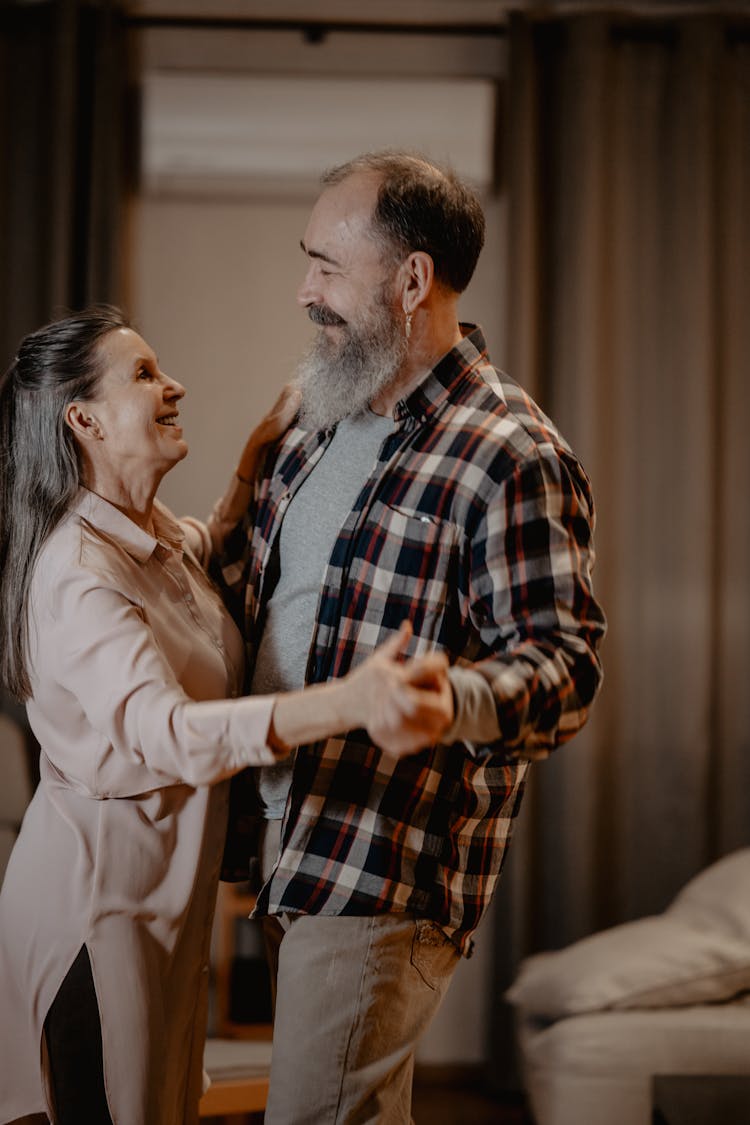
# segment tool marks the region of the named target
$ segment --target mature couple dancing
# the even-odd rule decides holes
[[[209,937],[230,806],[261,817],[259,903],[275,985],[274,1049],[267,1123],[409,1122],[414,1050],[492,898],[531,760],[543,758],[582,726],[601,679],[597,650],[605,624],[591,587],[593,506],[587,476],[551,422],[517,384],[491,366],[480,328],[458,322],[457,305],[482,249],[485,222],[475,194],[453,174],[409,153],[369,153],[329,172],[301,240],[306,263],[298,300],[319,328],[296,380],[249,438],[232,482],[207,521],[176,520],[155,497],[161,479],[188,451],[178,419],[182,385],[161,370],[156,354],[116,309],[98,307],[64,318],[25,337],[0,387],[0,592],[2,681],[25,705],[41,750],[41,782],[28,810],[0,894],[0,1120],[43,1114],[58,1125],[176,1125],[197,1120],[205,1026]]]

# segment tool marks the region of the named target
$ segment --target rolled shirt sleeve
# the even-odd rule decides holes
[[[488,684],[495,701],[498,737],[482,749],[530,759],[545,758],[555,747],[571,738],[584,724],[602,676],[597,648],[605,628],[604,617],[592,591],[594,511],[587,479],[575,457],[551,446],[541,446],[518,464],[489,503],[471,549],[470,613],[485,650],[493,654],[472,666]],[[484,733],[493,733],[486,717],[487,695],[476,692],[478,713],[484,714]]]

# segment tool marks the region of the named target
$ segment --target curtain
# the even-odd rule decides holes
[[[128,114],[126,40],[123,20],[116,5],[106,1],[6,2],[0,6],[0,341],[0,369],[6,369],[22,336],[55,317],[94,301],[119,301],[122,287],[120,247],[131,163],[127,162]],[[25,712],[0,690],[0,709],[25,727],[32,780],[38,780],[38,749],[26,722]]]
[[[9,1],[0,9],[0,150],[3,170],[0,191],[0,365],[8,363],[21,336],[57,315],[92,301],[116,301],[120,293],[120,233],[122,226],[122,203],[127,182],[124,147],[126,135],[126,35],[118,6],[109,0],[38,2]]]
[[[508,1021],[500,998],[523,955],[568,943],[603,927],[661,910],[692,875],[730,850],[750,843],[750,200],[750,24],[724,14],[648,22],[588,14],[547,21],[517,16],[510,23],[510,73],[507,118],[509,212],[510,372],[533,392],[577,450],[592,480],[598,511],[595,585],[610,622],[603,652],[605,683],[586,731],[533,772],[495,916],[497,1018],[491,1048],[496,1075],[507,1069]]]

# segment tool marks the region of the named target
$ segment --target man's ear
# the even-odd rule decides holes
[[[402,304],[405,313],[413,312],[427,298],[434,284],[434,265],[432,257],[426,252],[422,251],[411,252],[402,264],[403,276]]]
[[[65,412],[65,421],[78,439],[86,441],[98,440],[103,436],[99,422],[91,412],[86,403],[73,402],[68,405]]]

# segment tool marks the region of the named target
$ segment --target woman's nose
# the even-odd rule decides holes
[[[186,390],[177,380],[165,376],[166,382],[164,389],[164,397],[173,400],[178,400],[185,396]]]

